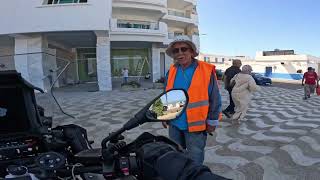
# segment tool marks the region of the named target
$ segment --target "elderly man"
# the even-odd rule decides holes
[[[232,61],[232,66],[228,68],[225,72],[224,77],[224,81],[225,89],[228,91],[229,95],[229,105],[226,109],[222,111],[229,119],[233,113],[234,115],[235,109],[235,105],[231,95],[232,89],[233,88],[230,83],[230,81],[234,76],[240,72],[241,72],[240,68],[242,64],[241,61],[241,60],[236,59]]]
[[[169,137],[186,149],[189,157],[197,163],[202,164],[204,160],[204,149],[206,145],[207,133],[211,133],[214,132],[221,118],[221,98],[215,74],[215,66],[202,61],[198,61],[195,57],[198,56],[198,51],[194,43],[186,36],[179,36],[171,43],[170,43],[166,51],[167,54],[174,59],[175,64],[172,64],[167,74],[166,89],[167,90],[174,88],[183,88],[188,92],[189,98],[189,104],[186,111],[182,115],[180,118],[170,122],[169,127]],[[163,123],[165,128],[167,128],[167,124]]]

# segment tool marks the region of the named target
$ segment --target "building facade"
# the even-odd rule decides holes
[[[247,61],[251,59],[249,56],[240,55],[238,56],[230,56],[224,55],[208,54],[200,53],[198,59],[207,62],[222,65],[226,64],[230,64],[228,63],[233,61],[232,60],[236,59],[240,59],[242,61]]]
[[[165,47],[178,35],[188,35],[199,47],[198,18],[196,7],[197,0],[66,0],[36,0],[32,1],[4,0],[0,9],[0,70],[15,69],[20,72],[26,80],[43,89],[48,90],[52,82],[68,63],[67,69],[63,73],[56,86],[76,83],[97,82],[100,90],[111,90],[114,82],[121,80],[121,72],[123,68],[129,68],[129,77],[144,77],[150,73],[152,83],[164,76],[173,60],[165,54]]]
[[[232,66],[232,59],[240,59],[243,65],[247,64],[252,66],[254,72],[258,73],[271,78],[279,79],[298,80],[302,79],[303,73],[307,71],[307,67],[313,67],[318,74],[320,73],[320,58],[314,56],[303,54],[296,54],[294,50],[282,50],[276,49],[272,51],[262,51],[256,52],[256,55],[254,59],[247,56],[227,56],[217,55],[201,54],[199,59],[215,64],[216,68],[225,71],[228,67]]]
[[[282,50],[276,49],[272,51],[260,51],[256,53],[255,61],[253,63],[254,70],[259,73],[263,74],[268,77],[282,79],[300,80],[303,76],[303,73],[306,72],[308,67],[313,67],[318,74],[320,71],[320,58],[313,56],[305,54],[296,54],[294,50]]]

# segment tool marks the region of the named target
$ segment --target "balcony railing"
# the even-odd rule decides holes
[[[158,23],[153,22],[139,21],[131,21],[117,20],[117,28],[127,28],[140,29],[144,29],[159,30],[159,28]]]
[[[113,0],[114,3],[121,2],[135,3],[150,4],[156,5],[167,6],[167,0]]]
[[[134,21],[128,21],[124,20],[112,19],[111,22],[111,30],[112,36],[111,38],[115,41],[142,41],[159,42],[163,42],[165,41],[167,37],[168,29],[167,24],[163,22],[156,22]]]
[[[87,0],[44,0],[44,4],[50,4],[48,5],[53,4],[63,4],[78,3],[87,3]]]
[[[185,35],[182,33],[177,33],[169,32],[168,35],[168,39],[173,39],[177,36]],[[190,36],[189,35],[189,37],[190,37]]]
[[[190,18],[190,15],[187,15],[186,13],[178,11],[172,10],[168,10],[168,15],[176,16],[186,18]]]

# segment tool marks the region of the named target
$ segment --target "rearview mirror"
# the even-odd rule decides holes
[[[188,102],[188,96],[186,92],[184,90],[180,89],[173,89],[168,91],[155,100],[154,101],[149,108],[146,114],[146,115],[149,120],[156,121],[169,121],[175,119],[177,119],[184,111],[187,106]]]

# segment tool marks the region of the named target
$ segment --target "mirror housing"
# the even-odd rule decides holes
[[[146,112],[146,116],[149,122],[150,121],[156,122],[163,121],[170,121],[179,118],[183,113],[188,105],[189,99],[187,92],[183,89],[172,89],[170,90],[165,92],[161,94],[156,98],[154,99]]]

